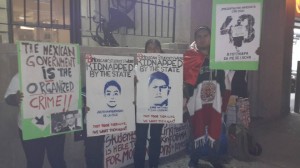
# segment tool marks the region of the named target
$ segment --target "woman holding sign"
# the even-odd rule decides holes
[[[214,167],[220,167],[218,153],[215,147],[217,146],[221,133],[222,119],[222,97],[225,90],[224,76],[224,71],[210,69],[209,63],[210,45],[210,36],[211,30],[207,27],[203,26],[198,28],[195,32],[194,36],[195,40],[190,46],[190,49],[185,52],[184,57],[184,89],[185,97],[188,101],[187,104],[187,108],[191,116],[192,136],[193,137],[191,145],[193,147],[190,152],[190,158],[189,167],[192,168],[197,167],[198,161],[201,158],[205,158],[207,157]]]
[[[149,125],[150,127],[150,136],[148,149],[149,161],[149,167],[152,168],[157,168],[159,163],[160,150],[161,146],[161,139],[160,139],[162,132],[163,124],[150,124],[136,123],[136,140],[135,144],[134,161],[135,168],[144,168],[145,166],[146,143],[147,139]],[[146,42],[145,47],[145,52],[148,53],[162,53],[161,45],[159,41],[154,39],[151,39]]]
[[[27,162],[26,165],[27,168],[43,168],[44,157],[46,153],[50,164],[52,168],[67,168],[65,161],[64,156],[64,151],[65,135],[63,134],[46,137],[35,139],[27,140],[23,140],[21,122],[21,114],[19,114],[19,133]],[[20,107],[23,100],[23,94],[20,90],[19,74],[16,74],[12,79],[7,89],[4,97],[7,104],[13,106],[21,108]],[[39,118],[36,117],[36,122],[39,122]]]

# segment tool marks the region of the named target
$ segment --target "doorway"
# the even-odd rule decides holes
[[[296,109],[295,110],[295,105],[296,83],[297,75],[298,61],[300,61],[300,26],[300,22],[296,22],[295,24],[293,40],[293,47],[292,58],[291,75],[290,92],[291,90],[290,97],[290,109],[291,113],[294,113]],[[297,26],[298,24],[299,26]]]

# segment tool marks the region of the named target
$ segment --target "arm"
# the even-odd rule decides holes
[[[7,104],[13,106],[19,106],[22,101],[23,97],[23,93],[21,91],[20,93],[19,83],[18,74],[16,74],[12,79],[6,91],[4,98]]]
[[[16,94],[11,94],[6,97],[5,100],[8,105],[15,106],[19,106],[21,104],[23,97],[23,93],[22,93],[19,91],[18,90]]]
[[[185,82],[183,84],[183,97],[188,99],[192,96],[193,96],[194,87],[192,85]]]

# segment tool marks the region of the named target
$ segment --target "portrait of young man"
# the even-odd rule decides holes
[[[65,123],[65,125],[61,130],[61,132],[64,132],[76,130],[80,130],[81,128],[81,126],[78,126],[77,123],[77,118],[74,111],[70,112],[66,112],[64,115],[63,113],[63,119]]]
[[[151,74],[149,78],[148,87],[149,99],[150,107],[167,107],[168,105],[168,98],[170,91],[171,87],[169,85],[169,78],[165,73],[161,72],[155,72]]]
[[[109,108],[113,108],[117,107],[119,99],[121,95],[121,87],[118,82],[114,81],[116,80],[113,80],[109,81],[105,84],[104,89],[104,94],[106,102],[106,104]]]

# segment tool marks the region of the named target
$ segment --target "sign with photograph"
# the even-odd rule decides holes
[[[211,69],[220,69],[243,70],[257,70],[259,57],[256,52],[260,46],[261,23],[262,13],[263,0],[230,0],[226,1],[220,0],[213,0],[213,17],[211,39],[210,65]]]
[[[87,122],[87,136],[94,136],[117,133],[127,132],[135,130],[135,120],[134,97],[134,76],[133,72],[134,66],[134,58],[127,56],[118,56],[96,55],[86,55],[86,87],[87,105],[90,109],[86,116]]]
[[[136,102],[137,110],[137,123],[182,123],[183,93],[182,91],[183,87],[183,55],[177,54],[146,53],[139,53],[137,56],[137,68],[136,72],[137,76],[137,98]]]
[[[27,42],[18,42],[18,58],[20,85],[21,91],[24,95],[21,107],[22,119],[22,125],[23,139],[26,140],[49,136],[82,129],[81,100],[80,92],[81,88],[80,73],[80,54],[78,45],[51,43]]]

